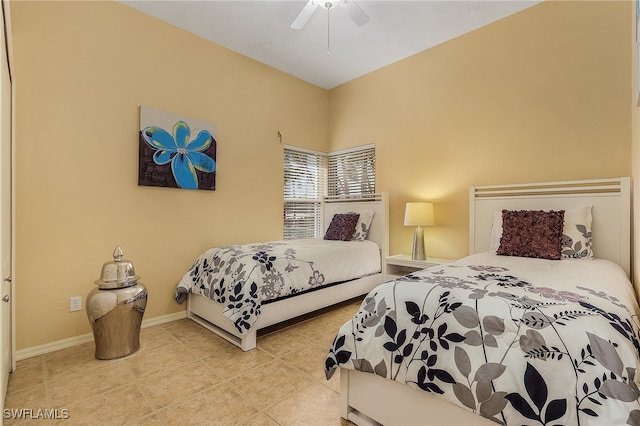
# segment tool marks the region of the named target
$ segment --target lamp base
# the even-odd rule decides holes
[[[426,260],[425,248],[424,243],[423,229],[419,225],[414,232],[414,236],[412,254],[412,260]]]

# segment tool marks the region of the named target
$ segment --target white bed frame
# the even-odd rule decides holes
[[[488,251],[494,212],[504,209],[561,209],[570,210],[591,205],[593,218],[592,228],[594,256],[614,261],[630,275],[631,267],[631,214],[630,210],[631,182],[629,177],[608,179],[470,187],[469,222],[469,254]],[[341,416],[359,425],[436,425],[440,426],[463,425],[496,425],[492,421],[450,403],[436,396],[375,375],[340,368],[341,390]]]
[[[376,286],[383,282],[386,272],[386,264],[385,259],[388,254],[388,196],[385,192],[362,198],[324,198],[323,203],[323,221],[325,230],[335,213],[373,211],[374,215],[367,239],[376,242],[380,249],[382,272],[345,283],[331,286],[270,303],[261,305],[261,314],[250,330],[245,334],[239,333],[232,322],[223,313],[223,305],[203,296],[190,293],[188,297],[187,310],[187,317],[246,351],[255,348],[258,330],[367,293]]]

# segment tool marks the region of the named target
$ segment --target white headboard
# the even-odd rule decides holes
[[[371,210],[374,214],[369,233],[366,239],[376,242],[380,248],[381,252],[383,269],[386,263],[385,259],[388,254],[388,238],[389,226],[388,217],[389,209],[387,193],[377,193],[375,194],[348,198],[326,197],[323,201],[323,219],[324,229],[327,229],[335,213],[360,212]]]
[[[592,246],[595,257],[602,258],[613,261],[621,266],[629,277],[631,268],[631,215],[630,208],[631,182],[629,177],[607,179],[504,185],[482,186],[471,186],[470,193],[469,254],[488,251],[489,247],[491,230],[494,212],[504,209],[515,210],[571,210],[591,205],[593,218],[592,229]]]

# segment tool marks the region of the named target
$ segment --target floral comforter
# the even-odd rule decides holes
[[[601,260],[567,260],[555,261],[498,256],[493,253],[482,253],[431,269],[421,271],[381,285],[369,293],[355,316],[340,328],[325,362],[326,375],[329,379],[338,367],[363,371],[401,382],[422,391],[437,394],[453,403],[500,423],[510,425],[640,425],[638,308],[631,285],[622,270],[615,264]]]
[[[338,241],[318,239],[303,239],[241,245],[235,245],[209,249],[200,255],[178,284],[175,293],[175,300],[181,304],[186,298],[188,293],[200,294],[224,305],[224,315],[232,321],[239,332],[245,333],[258,318],[262,304],[267,301],[291,295],[330,284],[349,280],[381,272],[380,250],[373,241]]]

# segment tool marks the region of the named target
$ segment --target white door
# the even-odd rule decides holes
[[[12,121],[11,113],[12,107],[12,90],[5,36],[5,19],[0,19],[0,157],[0,187],[1,191],[0,202],[0,252],[2,285],[0,295],[0,360],[1,398],[3,408],[5,399],[9,376],[12,369],[12,269]],[[8,8],[8,2],[4,2],[4,6]],[[6,16],[3,11],[2,18]]]

